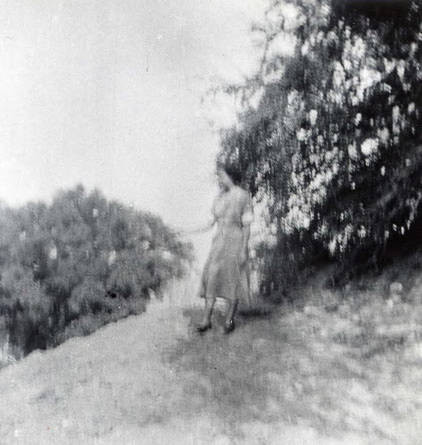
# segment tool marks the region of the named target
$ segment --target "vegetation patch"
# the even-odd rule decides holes
[[[87,335],[106,323],[144,311],[151,292],[158,293],[171,277],[181,277],[191,257],[191,247],[178,240],[175,234],[157,217],[145,212],[141,212],[115,201],[108,201],[98,190],[87,194],[81,185],[73,189],[58,193],[50,205],[43,203],[31,203],[19,208],[0,207],[0,330],[3,339],[2,356],[20,357],[37,348],[45,349],[56,345],[73,336]]]

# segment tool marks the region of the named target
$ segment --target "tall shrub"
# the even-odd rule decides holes
[[[27,353],[34,349],[53,346],[71,336],[87,334],[105,323],[144,310],[151,291],[158,293],[172,276],[181,277],[191,257],[191,247],[177,239],[176,235],[157,217],[145,212],[141,212],[115,201],[109,201],[97,190],[87,194],[81,185],[73,189],[59,192],[50,206],[43,203],[31,203],[16,209],[0,206],[0,316],[15,349]]]
[[[223,133],[221,158],[238,163],[244,174],[245,181],[257,201],[269,209],[264,222],[268,235],[256,251],[262,275],[261,288],[265,293],[282,292],[301,270],[321,258],[331,258],[338,265],[335,279],[341,280],[359,272],[382,265],[390,245],[401,239],[415,239],[420,223],[422,192],[420,172],[422,165],[421,115],[422,93],[422,7],[417,1],[285,0],[272,2],[267,12],[265,22],[254,26],[254,31],[261,35],[264,53],[259,71],[240,88],[245,106],[239,117],[239,124]]]

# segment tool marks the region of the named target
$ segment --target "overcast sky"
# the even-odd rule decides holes
[[[108,198],[116,198],[128,204],[160,214],[166,222],[178,226],[206,221],[214,190],[214,158],[218,148],[217,127],[232,120],[231,107],[201,105],[201,97],[208,88],[223,80],[233,81],[250,72],[256,64],[257,52],[249,31],[251,21],[262,17],[266,0],[2,0],[0,22],[0,199],[12,205],[39,199],[49,200],[57,189],[82,183],[89,189],[99,187]]]

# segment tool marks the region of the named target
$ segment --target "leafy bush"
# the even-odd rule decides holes
[[[81,185],[74,189],[58,193],[49,207],[43,203],[30,203],[16,210],[0,205],[0,324],[5,326],[14,349],[20,350],[25,354],[36,348],[51,347],[72,336],[89,333],[106,323],[144,310],[150,291],[158,292],[171,276],[181,276],[191,257],[191,247],[179,241],[171,230],[158,218],[148,213],[140,212],[114,201],[108,202],[98,190],[87,194]]]
[[[108,308],[106,304],[107,299],[105,298],[106,292],[104,285],[101,282],[93,280],[92,278],[88,278],[74,288],[69,299],[69,307],[70,317],[76,318],[80,315],[95,314],[104,309],[107,310]]]
[[[418,1],[393,1],[384,3],[375,1],[278,0],[271,2],[264,23],[255,25],[254,29],[261,37],[264,54],[259,71],[243,85],[228,89],[241,93],[245,105],[237,126],[223,132],[221,160],[237,164],[242,171],[245,181],[254,196],[257,209],[264,209],[261,224],[265,229],[256,250],[257,263],[261,274],[261,289],[265,294],[280,293],[299,276],[302,269],[312,273],[311,265],[322,260],[334,260],[338,266],[333,278],[335,283],[370,269],[376,269],[384,264],[390,247],[408,239],[420,241],[422,189],[419,172],[422,166],[421,114],[422,96],[422,55],[421,38],[422,8]]]

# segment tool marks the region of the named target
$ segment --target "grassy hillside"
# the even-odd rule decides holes
[[[422,436],[421,424],[414,421],[422,417],[422,304],[422,279],[418,256],[413,256],[407,263],[389,270],[382,276],[358,283],[342,291],[330,291],[323,287],[321,276],[316,276],[311,284],[301,289],[297,305],[271,308],[240,316],[238,327],[232,335],[224,336],[219,330],[220,314],[216,314],[215,329],[202,336],[195,333],[192,325],[200,320],[200,307],[192,298],[192,283],[174,287],[162,302],[155,301],[141,317],[134,316],[103,328],[86,338],[74,338],[53,350],[33,353],[18,363],[0,371],[0,437],[8,444],[52,443],[127,444],[313,444],[386,444],[415,445]],[[389,289],[393,277],[396,282],[402,278],[403,292],[396,283],[392,296]]]

